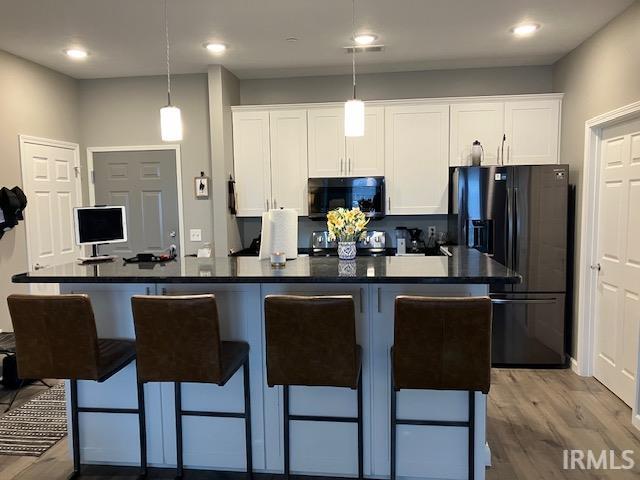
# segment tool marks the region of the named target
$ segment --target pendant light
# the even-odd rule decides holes
[[[352,49],[352,69],[353,91],[353,95],[352,99],[345,102],[344,118],[345,132],[345,137],[357,137],[364,136],[365,122],[364,101],[357,99],[356,92],[355,54],[356,46],[354,42]],[[352,38],[355,39],[355,0],[352,0]]]
[[[167,96],[168,104],[160,109],[161,131],[161,136],[163,141],[181,141],[183,137],[182,129],[181,112],[179,108],[171,104],[171,88],[170,65],[170,54],[169,33],[167,0],[164,0],[164,17],[165,29],[166,51],[167,81]]]

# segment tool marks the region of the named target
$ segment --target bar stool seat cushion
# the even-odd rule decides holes
[[[131,340],[111,339],[98,339],[99,356],[97,378],[92,378],[91,380],[103,381],[112,376],[135,359],[136,355],[135,342]]]

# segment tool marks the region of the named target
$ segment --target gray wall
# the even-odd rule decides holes
[[[0,50],[0,186],[22,186],[18,135],[22,134],[80,143],[78,87],[77,82],[71,78],[4,52]],[[27,292],[27,288],[11,284],[10,279],[11,275],[28,270],[25,225],[21,222],[16,228],[5,234],[0,243],[0,328],[4,330],[12,330],[6,304],[6,296],[12,293]],[[25,215],[28,220],[29,212],[28,206]]]
[[[80,118],[82,129],[82,165],[86,165],[86,147],[153,145],[163,144],[160,135],[159,109],[166,103],[166,76],[154,76],[88,80],[80,80]],[[172,75],[172,103],[181,107],[184,135],[181,145],[183,202],[185,229],[185,254],[193,253],[205,242],[213,242],[212,198],[195,200],[194,179],[202,171],[211,176],[207,74]],[[190,242],[189,237],[189,228],[202,228],[202,242]]]
[[[595,116],[636,101],[640,100],[640,56],[637,49],[640,44],[640,2],[634,4],[582,44],[553,65],[553,90],[565,93],[562,114],[562,134],[561,157],[562,162],[570,164],[570,181],[577,185],[577,219],[581,219],[582,171],[584,156],[584,131],[585,121]],[[580,223],[576,229],[576,242],[579,253],[580,239]],[[574,323],[574,353],[577,328]],[[578,272],[576,267],[576,282]]]
[[[526,66],[522,67],[484,68],[370,74],[358,75],[358,96],[365,100],[378,100],[412,98],[539,93],[552,93],[552,72],[550,66]],[[347,75],[332,76],[240,80],[240,104],[266,104],[343,101],[351,96],[351,76]]]

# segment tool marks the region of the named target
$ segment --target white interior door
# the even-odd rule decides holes
[[[599,263],[596,320],[596,342],[595,377],[629,405],[634,402],[638,364],[638,351],[640,331],[640,122],[635,123],[635,133],[626,133],[630,127],[618,126],[604,130],[601,146],[601,174],[600,185],[598,251]]]
[[[76,261],[81,249],[75,243],[73,217],[73,208],[81,205],[81,194],[79,176],[78,146],[54,146],[38,142],[21,140],[21,155],[24,190],[28,200],[28,205],[24,213],[30,264],[28,269],[33,270]],[[35,293],[58,293],[57,284],[36,285],[31,289]]]

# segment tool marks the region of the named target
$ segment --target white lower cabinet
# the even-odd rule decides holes
[[[424,104],[391,106],[385,108],[385,173],[387,204],[386,214],[391,215],[440,214],[447,213],[448,172],[449,164],[449,105]]]

